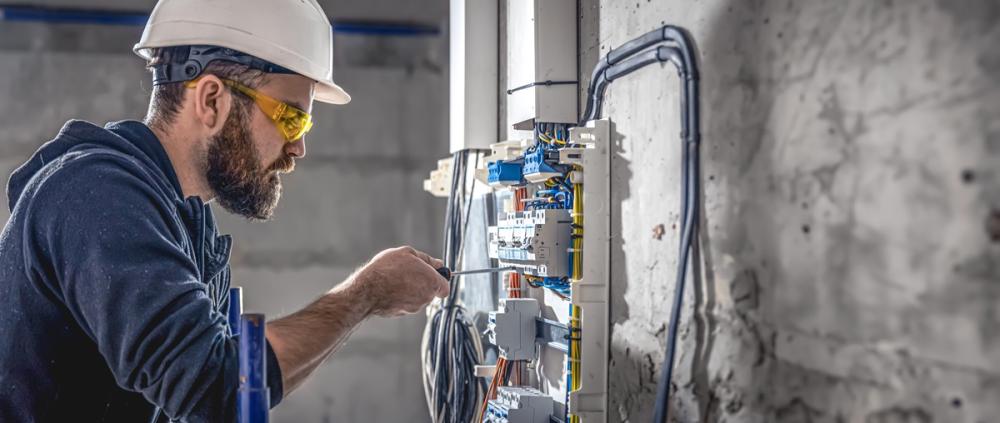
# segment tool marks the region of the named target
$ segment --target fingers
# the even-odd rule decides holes
[[[378,298],[375,314],[386,316],[398,316],[417,312],[437,297],[446,297],[451,291],[451,283],[436,270],[444,266],[444,262],[411,247],[405,246],[386,250],[374,257],[366,267],[371,274],[380,275],[370,281],[377,286]]]
[[[444,297],[448,295],[450,291],[450,281],[444,278],[437,270],[439,267],[443,267],[443,263],[435,265],[434,261],[441,262],[424,254],[428,260],[421,258],[421,266],[434,275],[429,280],[430,284],[433,289],[432,291],[436,297]],[[433,300],[430,297],[428,301]]]
[[[442,278],[437,278],[438,283],[437,287],[436,296],[441,298],[446,297],[449,295],[451,287],[450,282]]]
[[[436,269],[444,266],[444,261],[434,258],[426,253],[412,248],[413,247],[408,247],[410,252],[428,264]]]

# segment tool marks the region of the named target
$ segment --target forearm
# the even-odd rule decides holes
[[[299,386],[330,355],[347,340],[348,336],[371,314],[372,304],[361,283],[354,283],[359,274],[357,272],[347,280],[304,308],[288,316],[269,322],[266,327],[268,339],[278,360],[281,371],[285,396]]]

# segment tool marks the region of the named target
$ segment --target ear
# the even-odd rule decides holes
[[[229,89],[221,79],[214,75],[206,74],[196,84],[189,94],[193,96],[194,116],[208,135],[212,136],[218,133],[224,125],[232,104],[232,94]]]

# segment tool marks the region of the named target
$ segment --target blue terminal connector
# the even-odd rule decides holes
[[[549,150],[541,148],[535,148],[525,153],[524,158],[524,164],[522,173],[525,180],[535,183],[544,181],[550,178],[563,174],[551,164],[547,162],[547,154]]]
[[[508,423],[509,412],[507,408],[501,405],[496,404],[494,400],[487,403],[487,410],[484,417],[484,422],[489,423]]]
[[[488,183],[491,185],[520,185],[524,183],[522,176],[522,164],[514,162],[496,161],[488,164],[488,172],[489,170]]]

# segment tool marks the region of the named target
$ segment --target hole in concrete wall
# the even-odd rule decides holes
[[[954,408],[960,408],[962,405],[962,401],[961,399],[956,397],[952,399],[951,404]]]
[[[967,184],[974,182],[975,178],[975,174],[972,170],[968,169],[966,169],[962,171],[961,176],[963,182]]]
[[[810,226],[808,225],[803,225],[802,228],[802,232],[805,234],[809,234],[811,230]]]
[[[659,224],[653,227],[653,239],[657,240],[661,240],[663,236],[665,233],[665,228],[663,224]]]

